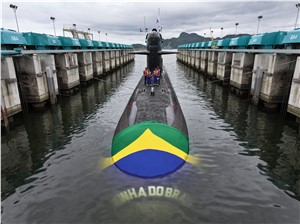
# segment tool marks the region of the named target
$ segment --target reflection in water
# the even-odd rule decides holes
[[[32,160],[31,155],[32,153],[29,146],[28,137],[24,125],[20,125],[12,130],[8,135],[1,137],[1,180],[2,200],[15,191],[16,187],[17,187],[25,183],[24,179],[29,176],[32,170]]]
[[[25,179],[32,174],[37,173],[45,170],[45,162],[56,153],[52,151],[62,150],[66,144],[71,141],[72,135],[79,135],[86,126],[84,121],[95,112],[95,108],[104,103],[108,93],[116,88],[133,65],[127,65],[100,80],[98,79],[90,86],[86,88],[83,87],[80,92],[70,97],[61,97],[57,106],[51,109],[49,108],[39,112],[33,111],[26,115],[24,124],[19,117],[16,126],[13,130],[8,133],[2,133],[1,142],[1,153],[2,159],[1,163],[2,177],[2,200],[11,194],[19,186],[32,181]]]
[[[300,176],[299,172],[300,168],[300,142],[295,123],[294,129],[290,128],[288,124],[284,124],[284,118],[279,114],[267,114],[257,109],[257,107],[250,104],[250,99],[242,99],[230,93],[228,88],[220,86],[206,78],[203,74],[199,74],[194,70],[180,64],[181,69],[183,69],[186,75],[199,90],[204,93],[212,108],[216,114],[233,128],[234,134],[237,140],[243,142],[239,144],[244,147],[243,151],[239,152],[241,155],[258,156],[266,163],[257,164],[263,175],[266,175],[268,179],[278,187],[286,191],[287,194],[300,200]],[[286,123],[292,123],[288,121]]]
[[[299,137],[295,129],[289,122],[273,122],[282,118],[276,114],[267,114],[250,105],[247,99],[241,99],[230,93],[227,88],[223,88],[194,71],[176,62],[175,55],[164,57],[164,62],[187,122],[190,141],[190,154],[201,159],[201,167],[194,167],[189,162],[176,172],[161,178],[143,179],[127,175],[113,165],[100,172],[98,168],[99,159],[111,156],[111,141],[118,121],[137,83],[140,79],[146,62],[144,56],[136,56],[135,63],[100,80],[95,79],[91,85],[82,88],[80,92],[70,97],[61,97],[55,109],[41,112],[32,112],[14,129],[7,135],[2,136],[2,223],[281,223],[299,223]]]

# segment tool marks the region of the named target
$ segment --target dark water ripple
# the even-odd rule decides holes
[[[175,56],[166,56],[164,62],[179,100],[188,125],[190,142],[190,154],[199,159],[201,163],[196,167],[190,164],[186,164],[176,172],[162,178],[150,179],[142,179],[126,175],[113,166],[101,172],[98,167],[100,158],[109,157],[112,137],[118,121],[144,68],[145,58],[137,56],[134,63],[81,90],[81,92],[69,98],[63,97],[54,111],[48,110],[30,113],[24,118],[20,118],[11,132],[1,137],[2,171],[2,223],[9,223],[231,223],[280,223],[299,224],[300,196],[300,138],[294,121],[288,119],[284,121],[279,114],[267,114],[250,105],[248,99],[241,99],[229,93],[228,89],[218,86],[193,70],[175,62]],[[118,206],[113,205],[112,200],[118,195],[127,190],[159,186],[176,191],[181,196],[185,195],[185,199],[156,196],[135,198]]]

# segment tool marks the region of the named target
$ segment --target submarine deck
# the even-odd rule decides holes
[[[170,84],[166,81],[165,77],[166,73],[163,71],[160,77],[160,81],[158,86],[154,86],[154,95],[151,95],[151,90],[152,86],[146,86],[144,83],[144,77],[142,77],[137,86],[136,99],[136,105],[138,109],[134,123],[137,123],[148,120],[154,120],[163,123],[167,124],[166,108],[171,105],[170,88]]]
[[[150,86],[146,86],[144,82],[144,76],[142,76],[135,89],[120,119],[114,134],[116,135],[122,130],[127,127],[141,122],[154,120],[160,123],[175,127],[182,132],[188,137],[188,132],[185,120],[180,106],[176,95],[167,72],[166,72],[164,68],[160,76],[160,81],[158,86]],[[154,95],[151,95],[151,88],[154,87]]]

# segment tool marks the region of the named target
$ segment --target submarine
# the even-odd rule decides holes
[[[140,52],[133,52],[137,54],[147,55],[147,66],[151,72],[157,67],[161,69],[159,85],[152,85],[149,87],[145,85],[143,73],[138,83],[124,110],[116,127],[112,141],[111,156],[113,162],[119,169],[127,174],[143,178],[152,178],[164,176],[174,172],[184,165],[188,159],[189,149],[189,144],[188,131],[185,119],[183,113],[167,72],[163,67],[162,58],[162,54],[174,54],[174,52],[163,52],[161,46],[162,40],[162,36],[156,29],[146,35],[147,50]]]

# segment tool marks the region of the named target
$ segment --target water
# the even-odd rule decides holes
[[[142,179],[124,174],[114,166],[109,167],[103,171],[99,171],[99,159],[105,157],[109,157],[112,137],[118,121],[142,73],[146,59],[142,56],[136,56],[135,62],[108,77],[103,81],[95,81],[92,85],[81,89],[80,93],[70,97],[61,97],[60,102],[55,109],[29,113],[26,117],[17,119],[13,131],[1,137],[2,173],[1,179],[2,187],[2,223],[9,223],[234,223],[299,223],[300,199],[300,139],[294,120],[283,121],[279,114],[267,114],[250,105],[248,99],[241,99],[192,70],[177,62],[175,56],[164,56],[164,62],[184,113],[188,125],[190,141],[190,153],[201,161],[198,167],[187,164],[177,171],[165,177],[153,179]]]

